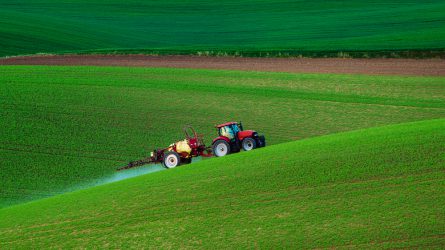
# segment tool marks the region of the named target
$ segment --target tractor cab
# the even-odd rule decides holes
[[[264,136],[260,136],[256,131],[252,130],[244,130],[241,122],[228,122],[215,126],[218,130],[218,137],[213,140],[212,147],[214,154],[219,157],[223,156],[230,153],[238,152],[242,149],[245,151],[249,151],[256,148],[265,146],[265,141]]]
[[[235,122],[230,122],[222,124],[216,126],[218,130],[218,135],[221,136],[228,138],[229,140],[233,140],[236,139],[239,132],[242,131],[242,125]]]

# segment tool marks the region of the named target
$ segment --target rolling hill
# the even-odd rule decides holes
[[[198,132],[204,134],[206,143],[216,136],[215,124],[232,120],[243,121],[246,129],[255,129],[265,134],[269,145],[345,131],[397,123],[445,117],[445,81],[443,77],[414,77],[285,73],[149,68],[28,66],[0,66],[0,159],[0,207],[55,195],[61,193],[102,183],[103,178],[113,178],[116,168],[130,161],[144,157],[156,147],[163,147],[183,137],[181,129],[186,124],[193,125]]]
[[[436,0],[422,1],[334,1],[248,0],[244,1],[114,0],[7,0],[0,3],[0,64],[0,75],[0,249],[93,248],[217,249],[276,248],[302,249],[351,248],[414,248],[443,249],[445,245],[445,81],[441,58],[445,58],[445,2]],[[216,135],[214,125],[229,121],[243,121],[244,129],[254,129],[266,136],[268,147],[218,158],[195,158],[193,164],[166,170],[157,164],[120,172],[115,170],[131,161],[148,156],[149,152],[183,138],[182,127],[190,125],[203,135],[207,146]],[[202,56],[224,56],[225,63],[234,66],[228,59],[241,60],[253,70],[268,70],[272,72],[200,69],[209,66]],[[260,64],[266,60],[277,69],[296,68],[304,72],[295,62],[316,69],[316,73],[280,73],[254,64],[255,60]],[[368,59],[351,59],[241,58],[237,56],[272,57],[362,57]],[[330,72],[359,72],[364,74],[318,74],[325,71],[306,63],[316,60]],[[148,59],[166,60],[165,68],[149,67]],[[77,54],[68,56],[14,57],[32,54]],[[369,59],[371,57],[407,57],[411,59]],[[363,67],[364,71],[347,71],[345,61],[355,69]],[[56,65],[42,66],[44,59],[52,60]],[[56,66],[60,63],[91,66]],[[88,63],[84,54],[110,54],[90,56]],[[204,57],[217,65],[216,57]],[[103,62],[114,67],[93,66]],[[285,67],[275,67],[279,60]]]
[[[445,3],[439,0],[425,1],[328,1],[262,1],[258,0],[240,1],[227,0],[219,1],[203,1],[199,0],[187,1],[170,0],[166,1],[149,1],[133,0],[124,2],[115,0],[107,1],[63,0],[59,1],[47,0],[9,0],[0,2],[0,57],[7,56],[39,53],[90,52],[110,53],[117,51],[124,53],[149,53],[194,54],[219,53],[265,55],[269,52],[275,55],[300,53],[318,51],[325,56],[327,52],[350,51],[412,50],[445,50],[443,42],[445,35]]]
[[[443,211],[445,204],[445,160],[444,156],[445,120],[440,119],[373,128],[318,137],[271,146],[250,152],[202,161],[188,166],[160,172],[0,210],[0,248],[84,248],[125,248],[129,247],[184,248],[223,248],[229,245],[236,248],[267,248],[277,246],[292,248],[399,248],[441,248],[445,243],[445,219]]]

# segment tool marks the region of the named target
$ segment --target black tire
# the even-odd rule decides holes
[[[164,167],[169,169],[174,168],[180,165],[181,164],[180,157],[176,152],[172,151],[167,151],[169,152],[164,153],[164,155],[162,163]]]
[[[266,141],[264,135],[260,135],[258,138],[257,144],[257,148],[261,147],[265,147],[266,145]]]
[[[249,138],[245,138],[242,142],[242,147],[244,151],[249,151],[255,149],[257,145],[256,141],[252,138],[248,137]]]
[[[189,158],[181,158],[181,164],[188,164],[192,163],[192,158],[191,157]]]
[[[230,153],[231,151],[229,143],[228,143],[224,140],[218,140],[214,142],[212,146],[213,154],[218,157],[221,157],[226,155]]]

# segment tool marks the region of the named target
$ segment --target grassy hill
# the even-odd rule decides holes
[[[267,51],[278,55],[277,51],[290,54],[317,51],[325,53],[331,51],[425,50],[445,49],[443,42],[445,35],[445,3],[439,0],[425,1],[329,1],[263,1],[259,0],[239,1],[228,0],[218,1],[181,1],[177,0],[159,1],[132,0],[123,2],[115,0],[106,1],[64,0],[59,1],[25,0],[9,0],[0,2],[0,57],[5,56],[46,52],[81,51],[81,50],[109,52],[120,50],[126,53],[193,53],[215,51],[253,54],[258,55],[257,51]]]
[[[49,196],[81,187],[88,187],[105,178],[112,178],[116,168],[146,155],[156,147],[162,147],[184,137],[181,130],[185,124],[192,124],[199,133],[203,133],[208,144],[216,135],[215,124],[231,120],[244,122],[245,127],[265,134],[269,145],[338,132],[404,122],[445,117],[445,79],[441,77],[413,77],[313,74],[304,74],[178,69],[95,67],[1,66],[0,71],[0,166],[0,207]]]
[[[445,203],[445,160],[444,156],[445,120],[441,119],[374,128],[313,138],[276,145],[255,151],[202,161],[191,165],[72,193],[0,210],[0,248],[45,248],[49,246],[56,248],[88,247],[99,248],[155,247],[160,248],[223,248],[229,245],[238,248],[267,248],[277,246],[292,248],[328,248],[333,247],[354,248],[441,248],[445,243],[445,217],[443,210]]]

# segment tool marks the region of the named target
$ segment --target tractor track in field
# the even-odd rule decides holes
[[[257,71],[283,72],[304,73],[331,73],[385,75],[431,76],[445,76],[445,60],[441,59],[360,59],[338,58],[252,58],[230,57],[183,56],[162,56],[140,55],[37,55],[35,56],[23,56],[4,58],[0,58],[0,65],[78,65],[101,66],[149,67],[195,68],[204,69],[215,69]]]

